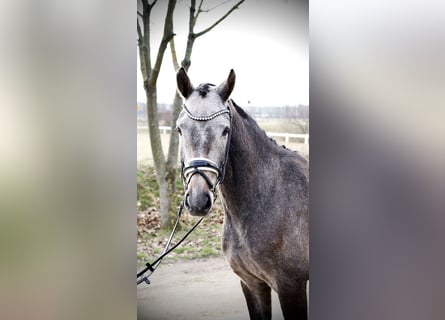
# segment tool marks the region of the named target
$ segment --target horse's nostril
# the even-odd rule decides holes
[[[191,191],[186,193],[184,201],[184,204],[187,210],[193,215],[199,215],[201,216],[207,214],[210,210],[213,204],[213,199],[212,195],[208,192],[199,192],[199,193]]]
[[[185,204],[186,208],[190,209],[191,208],[189,200],[190,200],[190,195],[188,192],[185,196]]]
[[[211,198],[209,194],[206,195],[207,201],[208,202],[206,202],[204,210],[206,211],[210,209],[212,205],[212,203]]]

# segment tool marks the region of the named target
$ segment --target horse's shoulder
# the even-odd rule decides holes
[[[283,154],[280,158],[282,176],[284,179],[296,182],[305,183],[309,183],[309,162],[302,156],[296,152],[286,150],[287,152]]]

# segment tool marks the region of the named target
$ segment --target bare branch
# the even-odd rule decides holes
[[[204,0],[201,0],[199,5],[198,8],[197,12],[193,19],[193,28],[196,24],[196,22],[200,13],[204,11],[201,10],[202,6]],[[194,1],[192,1],[192,5],[194,8]]]
[[[195,34],[195,38],[197,38],[203,35],[211,30],[215,27],[221,22],[231,13],[236,9],[238,9],[239,5],[243,3],[246,0],[241,0],[236,4],[225,14],[213,24],[209,27],[200,32],[199,32]]]
[[[151,9],[151,5],[148,2],[148,0],[140,0],[140,1],[142,5],[142,14],[145,15],[147,10]]]
[[[144,40],[142,32],[139,21],[139,19],[137,19],[137,29],[138,39],[138,43],[139,47],[142,47],[143,45],[143,40]]]
[[[201,10],[204,0],[201,0],[199,5],[198,8],[198,12],[203,11]]]
[[[189,34],[193,32],[193,30],[195,23],[195,15],[194,17],[195,9],[195,5],[196,1],[194,0],[190,0],[191,3],[189,11]]]
[[[137,15],[138,15],[142,18],[143,18],[143,14],[138,11],[137,10]]]
[[[155,0],[151,3],[152,4],[148,3],[148,0],[144,0],[147,1],[148,6],[151,8],[157,3],[157,0]]]
[[[170,41],[175,35],[173,32],[173,15],[174,9],[176,5],[176,0],[169,0],[167,12],[165,20],[164,27],[163,37],[159,47],[155,63],[153,67],[152,72],[150,76],[149,85],[150,87],[154,87],[156,83],[160,70],[165,50],[166,50],[167,46]]]
[[[173,37],[170,41],[170,48],[172,57],[172,61],[174,66],[175,71],[179,69],[179,63],[178,63],[176,51],[174,38]]]
[[[206,10],[202,10],[202,12],[208,12],[218,7],[226,4],[232,1],[233,0],[226,0],[228,1],[224,1],[218,4],[213,7]]]
[[[142,14],[144,14],[146,10],[147,4],[146,6],[146,1],[144,0],[138,0],[137,5],[137,10],[139,14],[139,9],[142,8]],[[140,6],[139,4],[140,2]]]

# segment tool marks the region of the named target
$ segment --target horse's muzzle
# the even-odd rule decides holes
[[[193,189],[186,192],[185,198],[185,205],[190,214],[194,216],[205,216],[209,212],[213,205],[214,199],[212,192],[208,191],[200,191]]]

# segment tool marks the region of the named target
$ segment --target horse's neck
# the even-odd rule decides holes
[[[247,126],[238,114],[233,120],[232,136],[228,160],[226,168],[226,174],[225,179],[221,187],[222,196],[227,207],[242,210],[248,206],[255,197],[261,197],[262,189],[259,187],[264,179],[267,163],[266,158],[270,157],[269,149],[273,148],[274,144],[256,124],[251,123]]]

